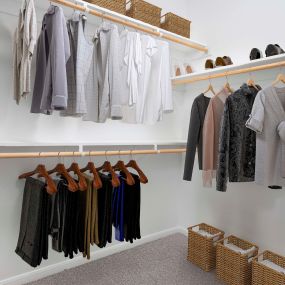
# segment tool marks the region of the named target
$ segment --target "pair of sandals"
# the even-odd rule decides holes
[[[216,67],[226,66],[228,65],[232,65],[233,63],[230,57],[228,56],[224,56],[222,57],[217,57],[215,62],[211,59],[207,59],[205,65],[205,69],[212,69]]]
[[[277,44],[269,44],[266,48],[265,53],[267,58],[268,57],[273,56],[285,53],[285,51]],[[258,59],[263,58],[263,56],[262,51],[257,48],[253,48],[250,53],[250,60],[254,60]]]

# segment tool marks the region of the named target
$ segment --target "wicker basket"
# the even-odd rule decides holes
[[[253,244],[238,238],[233,235],[218,242],[217,247],[216,274],[218,278],[227,284],[232,285],[247,285],[251,284],[252,276],[252,260],[258,253],[258,247]],[[225,246],[226,242],[230,243],[244,250],[254,249],[250,253],[244,254],[239,253]]]
[[[268,260],[279,266],[283,268],[285,268],[285,257],[283,257],[274,253],[269,251],[266,251],[257,257],[253,260],[253,277],[252,284],[255,285],[276,285],[285,284],[285,274],[284,274],[273,269],[268,267],[260,262],[260,258],[262,257],[262,260]]]
[[[188,20],[176,15],[172,13],[168,13],[163,16],[162,17],[161,28],[179,35],[183,36],[187,38],[190,38],[190,29],[191,21]]]
[[[142,0],[131,0],[127,3],[130,3],[130,8],[127,12],[127,16],[128,16],[133,18],[158,27],[160,26],[161,11],[162,9],[161,8],[151,4]]]
[[[187,259],[201,268],[205,271],[208,272],[214,269],[216,265],[216,248],[215,241],[222,239],[224,236],[224,232],[220,230],[203,223],[198,225],[188,228],[188,255]],[[195,229],[205,231],[213,235],[213,237],[206,237],[198,233]]]
[[[116,12],[121,14],[126,15],[126,0],[85,0],[88,2],[99,6]]]

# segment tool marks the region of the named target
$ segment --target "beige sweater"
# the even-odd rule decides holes
[[[227,97],[230,95],[226,89],[222,89],[221,91],[210,100],[208,108],[206,114],[203,129],[203,183],[204,187],[212,187],[212,180],[216,175],[217,163],[218,149],[220,129],[221,120],[223,115],[224,105]]]

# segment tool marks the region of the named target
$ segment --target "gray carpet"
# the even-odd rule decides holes
[[[187,238],[181,234],[176,234],[171,236],[152,242],[137,247],[78,267],[60,273],[35,282],[29,283],[29,285],[94,285],[188,285],[215,285],[221,284],[217,279],[214,272],[206,273],[186,260],[187,250]]]

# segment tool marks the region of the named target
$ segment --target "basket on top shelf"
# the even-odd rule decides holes
[[[251,284],[252,278],[252,259],[257,256],[259,248],[254,244],[243,240],[234,236],[231,236],[222,240],[217,243],[216,269],[217,277],[221,280],[227,284],[232,285],[247,285]]]
[[[256,257],[253,261],[253,276],[252,285],[265,285],[269,284],[272,285],[276,285],[285,284],[285,257],[281,256],[269,251],[264,251],[260,256]]]
[[[205,271],[208,272],[214,269],[216,265],[216,242],[224,237],[224,232],[218,229],[204,223],[194,226],[188,228],[188,255],[187,259],[201,268]]]
[[[131,0],[126,4],[130,4],[130,8],[127,10],[126,15],[130,17],[158,27],[160,26],[160,22],[161,14],[162,9],[161,8],[142,0]]]
[[[92,4],[94,4],[101,7],[108,9],[121,14],[126,15],[126,0],[84,0]]]
[[[162,18],[160,27],[168,31],[182,36],[188,38],[190,38],[190,29],[191,21],[187,19],[181,17],[172,13],[167,13],[160,18]]]

